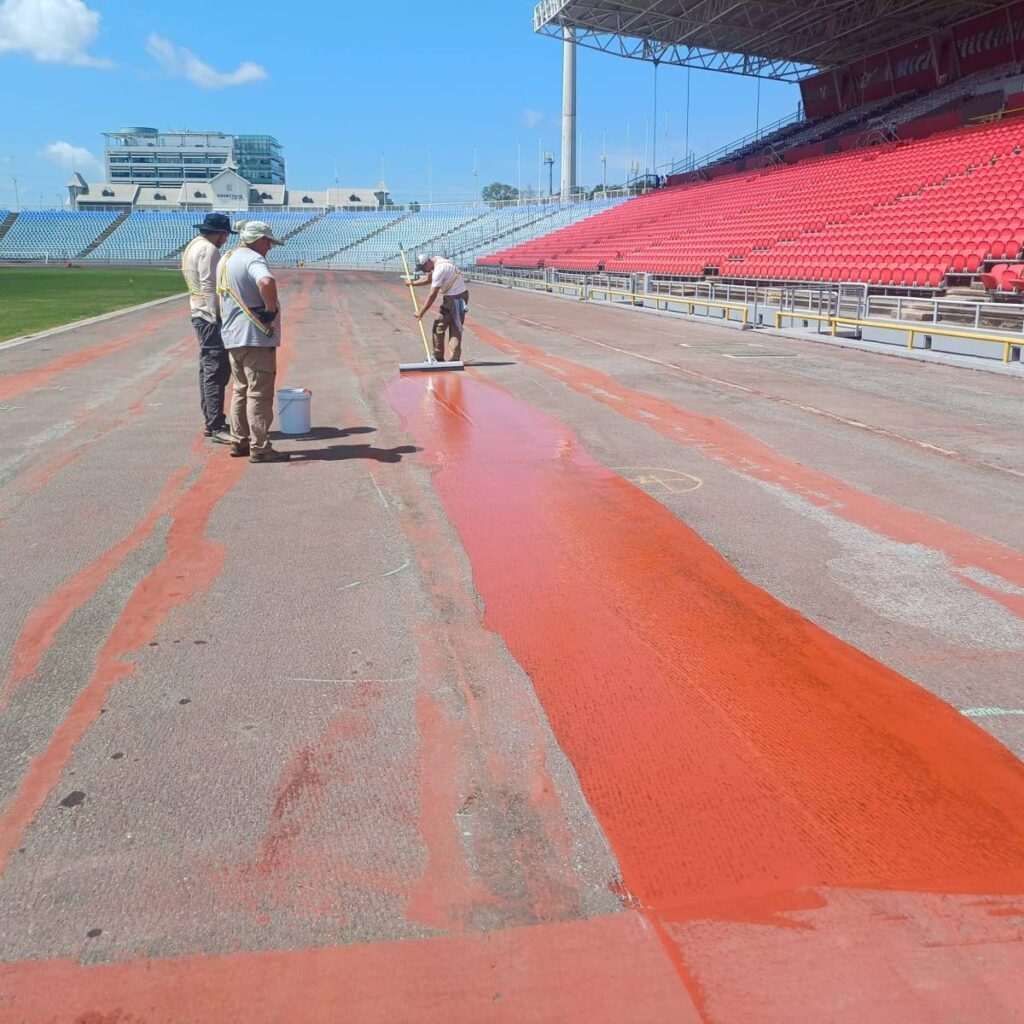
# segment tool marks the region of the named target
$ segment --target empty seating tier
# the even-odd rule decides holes
[[[68,260],[76,257],[119,217],[117,212],[25,211],[19,214],[0,242],[0,259],[33,259]]]
[[[780,167],[666,189],[635,199],[584,221],[477,261],[481,264],[523,268],[545,266],[569,270],[643,272],[682,276],[711,274],[740,279],[802,280],[937,287],[949,273],[976,274],[987,260],[1016,260],[1024,243],[1024,216],[1019,201],[1024,189],[1024,119],[953,131],[915,142],[891,143]]]

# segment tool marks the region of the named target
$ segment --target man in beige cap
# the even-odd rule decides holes
[[[248,457],[251,463],[288,461],[290,454],[276,451],[269,442],[268,436],[272,421],[276,373],[276,352],[280,342],[280,310],[276,282],[267,265],[266,255],[273,246],[283,244],[263,221],[249,221],[239,225],[241,246],[228,253],[219,265],[218,286],[222,323],[221,334],[230,359],[234,391],[231,409],[232,457]]]
[[[458,267],[449,259],[422,253],[417,256],[417,269],[423,275],[408,281],[415,287],[430,285],[431,291],[425,302],[415,315],[420,321],[433,305],[439,294],[443,296],[440,310],[432,325],[433,356],[438,361],[445,361],[445,347],[446,335],[451,339],[451,361],[459,362],[462,358],[462,343],[465,317],[468,311],[469,295],[468,287]]]

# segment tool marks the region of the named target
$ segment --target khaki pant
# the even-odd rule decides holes
[[[463,318],[460,300],[468,305],[469,289],[457,296],[444,296],[439,314],[432,324],[433,355],[439,361],[445,361],[445,345],[446,335],[450,337],[452,344],[450,361],[461,361],[462,357]]]
[[[277,349],[269,347],[243,347],[229,350],[233,384],[233,396],[231,408],[231,425],[233,440],[236,444],[249,443],[251,453],[267,452],[271,447],[268,437],[273,418],[273,403],[275,390]]]

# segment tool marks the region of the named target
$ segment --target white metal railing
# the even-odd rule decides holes
[[[784,116],[776,121],[725,145],[698,158],[694,155],[672,163],[668,170],[669,174],[686,173],[720,162],[727,156],[745,149],[768,137],[781,129],[804,119],[802,103],[793,113]]]

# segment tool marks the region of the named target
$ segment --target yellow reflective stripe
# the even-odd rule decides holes
[[[226,272],[228,262],[231,256],[238,252],[240,247],[230,251],[221,262],[219,267],[217,292],[219,296],[229,295],[235,302],[257,330],[267,336],[271,336],[271,330],[262,323],[252,312],[237,293],[233,290],[227,280]]]
[[[201,236],[195,236],[186,247],[182,255],[181,266],[182,273],[186,283],[187,289],[192,296],[197,297],[203,297],[203,292],[195,290],[189,278],[186,267],[186,262],[190,251],[193,245],[197,242],[203,240]]]

